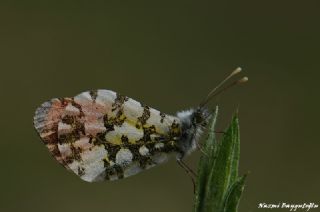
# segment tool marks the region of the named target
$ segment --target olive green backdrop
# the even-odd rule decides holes
[[[89,89],[103,88],[117,91],[169,114],[197,105],[203,97],[233,69],[240,65],[244,70],[243,74],[249,76],[249,83],[226,92],[218,100],[220,107],[219,130],[226,127],[234,111],[239,107],[241,130],[241,156],[240,173],[250,171],[239,211],[268,211],[256,208],[259,202],[273,203],[284,202],[298,203],[319,202],[320,192],[319,147],[319,104],[320,50],[319,5],[314,1],[256,1],[252,0],[238,1],[183,1],[179,2],[99,1],[10,1],[2,0],[0,4],[0,78],[1,98],[0,211],[101,211],[116,212],[121,211],[187,212],[192,210],[193,202],[192,183],[184,171],[173,161],[121,181],[90,184],[82,181],[53,160],[33,129],[32,122],[34,111],[42,102],[54,97],[72,96]],[[196,152],[186,160],[195,169],[200,154]]]

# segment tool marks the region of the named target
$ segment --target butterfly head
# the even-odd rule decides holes
[[[199,107],[198,108],[194,110],[192,114],[191,119],[192,124],[196,127],[205,127],[208,123],[211,116],[211,114],[207,108],[203,108]]]

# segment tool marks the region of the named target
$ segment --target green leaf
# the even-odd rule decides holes
[[[234,118],[232,123],[224,135],[221,143],[219,143],[216,161],[215,161],[214,165],[211,169],[208,181],[207,188],[207,198],[206,203],[207,207],[212,208],[212,211],[220,211],[223,206],[223,202],[225,195],[228,191],[229,187],[234,181],[237,176],[237,161],[238,157],[237,136],[235,132],[237,132],[237,118]]]
[[[237,114],[236,114],[233,119],[232,123],[230,127],[231,133],[231,139],[232,141],[230,142],[231,154],[233,155],[230,155],[231,159],[230,168],[230,184],[231,184],[237,180],[238,176],[238,171],[240,155],[240,139],[239,120]]]
[[[224,206],[224,212],[236,212],[239,204],[240,198],[244,188],[244,183],[247,176],[248,175],[244,175],[236,180],[229,190],[228,194],[226,196]]]
[[[208,138],[204,146],[206,154],[201,156],[199,163],[197,183],[196,186],[195,203],[194,212],[234,212],[236,211],[243,187],[244,181],[245,178],[238,178],[238,170],[240,154],[240,139],[239,122],[237,113],[233,118],[231,123],[224,135],[221,142],[217,142],[215,135],[214,129],[216,121],[218,108],[216,110],[211,121],[209,128]],[[240,188],[241,192],[238,191]]]
[[[217,118],[218,112],[218,107],[216,107],[215,112],[214,112],[209,125],[209,131],[207,141],[204,145],[204,151],[205,151],[207,155],[202,154],[198,167],[198,176],[196,184],[196,188],[195,203],[194,211],[202,211],[203,204],[201,200],[205,199],[207,183],[207,179],[210,173],[211,168],[209,168],[215,166],[212,164],[216,161],[214,160],[215,154],[215,152],[217,152],[218,145],[216,143],[215,135],[214,130]]]

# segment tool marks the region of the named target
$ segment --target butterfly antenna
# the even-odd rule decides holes
[[[200,108],[204,107],[212,98],[218,95],[224,91],[234,86],[235,85],[243,83],[249,80],[248,79],[247,77],[244,77],[239,80],[235,81],[224,88],[218,91],[218,89],[222,87],[225,83],[225,82],[235,75],[241,72],[243,70],[239,67],[232,71],[230,75],[229,75],[222,81],[213,89],[212,89],[206,97],[202,102],[200,105]]]

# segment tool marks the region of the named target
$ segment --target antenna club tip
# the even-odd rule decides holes
[[[241,72],[242,70],[243,69],[239,67],[237,68],[232,72],[230,76],[233,76]]]
[[[248,81],[249,80],[248,77],[244,77],[242,78],[237,82],[241,83],[244,83]]]
[[[242,68],[241,67],[237,67],[236,70],[241,71],[242,71]]]

